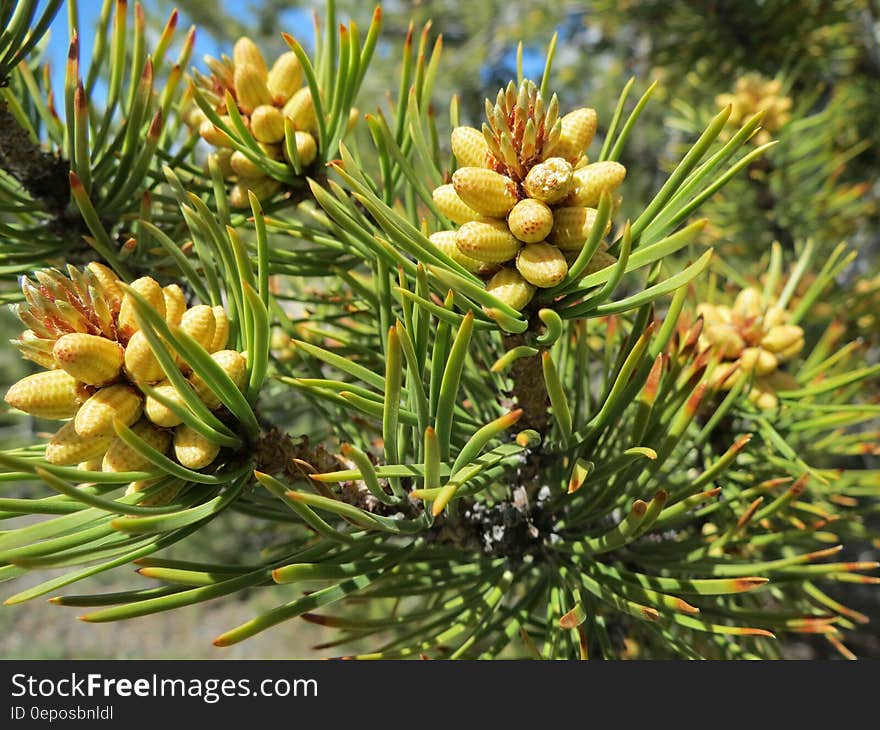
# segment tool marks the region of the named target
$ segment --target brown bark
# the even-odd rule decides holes
[[[68,162],[43,151],[31,141],[27,133],[18,123],[9,110],[5,101],[0,101],[0,166],[23,186],[31,196],[42,203],[49,212],[60,215],[69,203],[70,193],[68,178]]]
[[[548,409],[550,404],[544,381],[540,354],[535,356],[519,358],[511,366],[510,374],[514,384],[514,394],[523,413],[518,425],[521,428],[534,429],[544,437],[549,421]],[[515,347],[526,344],[525,334],[507,334],[503,339],[505,347],[509,350]]]

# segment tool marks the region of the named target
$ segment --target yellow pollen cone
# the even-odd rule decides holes
[[[185,296],[181,288],[177,284],[172,284],[162,288],[165,305],[165,319],[168,324],[177,325],[179,324],[184,311],[186,310],[186,303]]]
[[[207,348],[209,352],[213,353],[226,347],[229,333],[229,319],[223,307],[218,304],[212,308],[214,316],[215,326],[214,335],[211,342]]]
[[[453,222],[459,225],[463,224],[467,222],[480,219],[480,215],[463,201],[456,192],[453,184],[444,184],[434,189],[432,195],[433,200],[440,212]]]
[[[488,169],[475,167],[464,167],[457,169],[453,175],[453,185],[456,192],[464,203],[481,215],[497,218],[505,217],[517,202],[516,186],[510,178]]]
[[[623,181],[626,175],[626,168],[618,162],[612,161],[605,161],[590,164],[573,172],[571,193],[566,200],[566,205],[586,207],[597,207],[602,191],[614,193]]]
[[[302,86],[304,73],[300,62],[292,50],[279,55],[268,74],[267,85],[275,103],[283,104]]]
[[[429,239],[438,249],[472,273],[478,274],[485,273],[488,267],[492,265],[466,255],[459,249],[456,243],[456,231],[440,231],[432,234]]]
[[[526,198],[518,202],[511,211],[508,217],[508,224],[511,232],[517,239],[526,243],[536,243],[542,241],[549,235],[554,223],[553,213],[547,204],[533,198]]]
[[[303,87],[294,93],[287,102],[283,108],[283,114],[291,119],[296,129],[302,131],[313,132],[317,132],[317,119],[315,112],[314,105],[309,87]]]
[[[459,167],[485,167],[489,153],[489,149],[481,131],[470,127],[462,126],[454,128],[451,135],[451,147]]]
[[[247,361],[242,354],[234,350],[221,350],[210,355],[221,367],[240,390],[244,387],[247,374]],[[217,396],[198,375],[194,374],[191,379],[191,383],[198,396],[210,410],[215,410],[220,406],[221,402]]]
[[[132,282],[131,287],[146,300],[149,305],[164,319],[165,315],[165,297],[161,287],[152,277],[142,277]],[[135,331],[139,329],[135,314],[135,306],[133,300],[130,296],[124,295],[119,312],[117,327],[119,335],[123,342],[127,341]]]
[[[175,429],[173,443],[175,456],[181,465],[194,470],[204,468],[214,461],[220,450],[219,446],[188,426],[180,425]]]
[[[547,242],[552,243],[564,251],[579,251],[590,235],[598,213],[597,209],[580,207],[561,207],[554,210],[554,225]],[[611,228],[609,220],[605,233]]]
[[[266,83],[266,77],[261,75],[252,65],[237,66],[234,73],[234,87],[238,106],[248,115],[260,105],[272,105],[272,97]]]
[[[512,234],[504,221],[488,220],[467,222],[456,231],[456,244],[461,252],[468,257],[489,263],[501,263],[511,260],[516,254],[521,244]]]
[[[517,311],[522,310],[531,300],[535,292],[535,287],[527,282],[515,268],[502,268],[486,283],[486,291]]]
[[[172,410],[152,396],[147,396],[144,409],[144,415],[155,425],[166,428],[178,426],[182,421]],[[183,406],[185,403],[175,386],[168,381],[162,381],[152,388],[162,396]]]
[[[264,58],[261,52],[255,43],[249,37],[243,36],[236,41],[233,47],[233,62],[236,67],[245,66],[251,66],[259,78],[266,80],[268,76],[268,69]]]
[[[180,329],[197,341],[204,349],[208,350],[214,338],[215,326],[215,320],[213,307],[206,305],[196,305],[186,310],[181,318]]]
[[[119,343],[99,336],[82,333],[70,333],[59,338],[53,348],[53,355],[57,365],[74,378],[89,385],[102,385],[115,379],[120,373],[123,360],[123,351]]]
[[[102,469],[106,472],[150,471],[155,468],[151,462],[127,444],[122,439],[117,437],[112,441],[103,458]],[[143,419],[130,428],[133,432],[150,446],[161,453],[167,452],[171,439],[169,432],[158,428],[151,423]]]
[[[260,142],[271,144],[280,142],[284,137],[284,117],[280,109],[273,106],[264,104],[256,107],[251,114],[251,130],[255,138]]]
[[[75,378],[63,370],[58,369],[35,373],[22,378],[10,387],[5,396],[6,402],[14,408],[36,417],[50,419],[63,419],[73,417],[80,405],[89,396],[85,386]]]
[[[571,164],[560,157],[553,157],[533,167],[528,173],[523,183],[523,187],[529,197],[551,205],[561,202],[568,196],[572,186],[573,172]]]
[[[120,383],[102,388],[85,401],[76,414],[74,421],[75,429],[80,436],[87,437],[114,435],[113,423],[116,418],[128,427],[140,418],[143,406],[143,398],[138,390],[127,384]]]
[[[46,448],[45,457],[50,464],[61,465],[73,465],[99,457],[107,450],[113,440],[113,436],[89,437],[84,437],[77,434],[73,421],[68,421],[60,428],[52,438]]]
[[[149,343],[143,332],[138,331],[131,338],[125,350],[124,360],[126,372],[131,380],[137,383],[151,383],[156,382],[164,378],[164,372]]]
[[[524,246],[519,252],[516,262],[517,269],[524,279],[529,283],[540,288],[548,288],[559,284],[566,276],[568,272],[568,265],[564,255],[557,247],[544,243],[534,243]]]

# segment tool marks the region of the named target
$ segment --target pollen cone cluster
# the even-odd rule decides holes
[[[295,131],[294,144],[301,167],[308,167],[317,155],[317,120],[309,87],[305,86],[302,66],[293,52],[282,53],[269,68],[259,48],[248,37],[242,37],[235,43],[232,58],[224,55],[219,60],[210,56],[204,59],[211,72],[210,77],[195,71],[193,81],[224,122],[232,126],[226,103],[226,93],[231,94],[244,123],[269,159],[289,162],[285,140],[285,118],[290,119]],[[218,148],[214,153],[227,177],[235,181],[229,196],[230,202],[234,207],[247,207],[249,188],[260,198],[273,194],[282,184],[268,175],[243,152],[235,149],[227,136],[212,123],[201,108],[192,105],[184,116],[186,123],[211,145]]]
[[[65,421],[47,445],[45,458],[54,465],[72,465],[89,462],[88,469],[112,472],[154,470],[153,464],[116,435],[115,422],[127,426],[148,445],[191,469],[203,469],[216,459],[220,448],[183,423],[183,419],[167,403],[175,403],[186,412],[185,400],[168,379],[143,331],[139,327],[132,298],[124,293],[111,269],[93,261],[82,270],[68,266],[66,275],[55,269],[36,271],[35,280],[24,278],[21,284],[25,301],[13,308],[28,329],[14,343],[24,356],[45,369],[20,380],[9,389],[4,399],[13,407],[37,417]],[[226,348],[230,323],[222,307],[202,305],[187,307],[183,291],[175,284],[162,287],[150,277],[143,277],[130,284],[168,324],[197,340],[240,388],[245,384],[246,362],[243,354]],[[221,401],[184,361],[175,364],[198,397],[212,410],[218,409]],[[166,400],[144,395],[146,386],[150,386]]]
[[[771,141],[772,136],[791,119],[792,98],[782,94],[782,85],[779,80],[766,78],[758,74],[753,73],[744,75],[737,80],[733,93],[720,94],[715,101],[721,106],[731,105],[732,109],[727,123],[733,127],[740,127],[754,115],[760,112],[764,113],[761,123],[761,130],[751,139],[755,144],[762,145]]]
[[[486,100],[486,121],[481,130],[459,126],[452,131],[451,144],[458,166],[450,182],[432,191],[437,208],[458,227],[456,231],[439,231],[429,237],[435,246],[469,271],[485,279],[487,290],[518,311],[529,304],[537,288],[551,288],[564,280],[591,232],[602,192],[614,195],[626,175],[626,169],[618,162],[606,161],[590,164],[586,154],[597,128],[596,110],[582,107],[560,117],[556,95],[546,103],[535,84],[526,80],[517,88],[512,82],[498,93],[495,103]],[[584,273],[600,269],[614,262],[603,242]]]
[[[721,362],[712,372],[711,379],[717,387],[727,391],[743,379],[753,379],[748,398],[761,409],[773,409],[778,403],[776,391],[798,387],[795,378],[779,369],[781,365],[797,356],[804,347],[804,333],[801,327],[790,323],[790,313],[773,302],[766,302],[758,289],[750,287],[740,291],[732,306],[700,304],[697,311],[703,316],[704,323],[700,338],[701,347],[710,349]]]

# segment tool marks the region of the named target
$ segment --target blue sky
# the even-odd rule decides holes
[[[70,39],[67,1],[65,2],[51,25],[47,47],[47,59],[51,65],[53,84],[57,94],[62,92],[65,72],[65,65]],[[95,38],[95,31],[103,4],[102,0],[81,0],[77,3],[83,76],[87,73],[89,57]],[[306,32],[297,35],[308,48],[312,41],[311,16],[300,8],[282,12],[280,28],[291,27],[303,28]],[[201,57],[206,54],[217,55],[230,49],[220,47],[208,33],[197,31],[195,46],[190,65],[202,66]],[[217,2],[217,11],[243,20],[247,17],[249,3],[232,0],[226,2]],[[155,1],[142,0],[142,4],[148,17],[163,23],[167,16],[160,12]],[[178,43],[182,40],[186,31],[192,23],[187,17],[180,15],[175,38]],[[129,0],[129,29],[132,24],[134,1]]]

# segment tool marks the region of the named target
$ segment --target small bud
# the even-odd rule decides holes
[[[763,328],[768,331],[779,325],[786,324],[790,318],[790,314],[785,310],[775,305],[768,307],[763,317],[762,324]]]
[[[11,386],[5,396],[6,402],[12,407],[36,417],[50,419],[63,419],[73,417],[79,407],[88,396],[85,386],[72,376],[63,370],[50,370],[31,374],[21,379]]]
[[[302,167],[306,167],[314,161],[317,155],[317,144],[314,136],[308,132],[299,130],[295,132],[295,143],[299,160]]]
[[[730,307],[723,305],[714,305],[706,303],[700,303],[697,307],[697,313],[702,315],[707,324],[712,323],[716,323],[732,324],[732,313]]]
[[[552,157],[544,162],[534,166],[527,174],[523,183],[523,187],[528,196],[550,205],[558,203],[565,199],[571,190],[573,173],[571,164],[560,157]]]
[[[136,383],[151,383],[159,381],[165,377],[164,372],[149,343],[143,332],[137,331],[131,338],[125,349],[124,360],[125,368],[129,378]]]
[[[293,94],[283,108],[283,114],[292,120],[296,130],[311,132],[317,132],[317,119],[311,94],[310,88],[306,86],[300,89]]]
[[[258,142],[258,145],[265,156],[270,159],[277,161],[281,161],[284,157],[282,150],[284,144],[280,143],[268,144],[269,143]]]
[[[138,390],[126,384],[116,384],[100,389],[87,400],[78,411],[74,420],[75,429],[80,436],[87,437],[114,435],[113,419],[117,419],[127,426],[138,420],[142,412],[143,398]]]
[[[760,347],[748,347],[743,350],[739,360],[743,372],[749,374],[753,372],[758,376],[766,375],[776,370],[778,363],[776,356],[772,353]]]
[[[480,274],[484,274],[489,270],[492,265],[466,255],[459,249],[456,243],[456,231],[440,231],[432,234],[429,238],[432,243],[442,252],[462,266],[471,273]]]
[[[250,208],[250,200],[248,195],[248,191],[253,192],[262,202],[269,198],[281,187],[281,183],[273,178],[264,177],[262,178],[241,178],[231,189],[229,195],[229,201],[231,206],[238,209],[245,209]]]
[[[113,436],[85,437],[78,435],[72,420],[65,423],[53,436],[46,448],[45,457],[47,462],[56,465],[73,465],[96,458],[105,453],[113,440]]]
[[[165,298],[162,289],[158,283],[150,277],[142,277],[132,282],[131,287],[146,300],[149,305],[164,319],[165,315]],[[124,343],[135,331],[139,329],[136,319],[134,301],[126,294],[122,301],[117,322],[118,333]]]
[[[219,445],[211,441],[198,432],[186,425],[180,425],[175,429],[173,443],[175,455],[180,464],[190,469],[197,470],[205,467],[212,463],[218,454],[220,449]]]
[[[453,175],[453,185],[456,192],[467,205],[481,215],[496,218],[505,217],[517,202],[516,186],[510,178],[488,169],[475,167],[464,167],[457,169]]]
[[[518,202],[511,211],[508,217],[508,224],[512,234],[518,239],[526,243],[536,243],[542,241],[549,235],[554,223],[553,213],[547,204],[532,198],[526,198]]]
[[[111,312],[118,313],[123,296],[122,291],[119,286],[119,279],[109,267],[97,262],[91,262],[86,267],[89,273],[99,284],[101,295],[107,303]]]
[[[207,120],[207,116],[202,109],[197,106],[193,105],[186,111],[182,113],[182,117],[185,124],[192,129],[199,129],[203,123]]]
[[[591,108],[581,108],[572,111],[561,118],[561,131],[557,142],[544,152],[545,159],[551,156],[564,158],[573,164],[577,161],[590,145],[597,129],[597,112]]]
[[[214,147],[225,148],[232,147],[228,137],[219,130],[211,121],[206,119],[199,127],[199,134],[204,140]],[[225,115],[219,118],[225,123],[231,125],[231,118]]]
[[[570,251],[579,251],[590,235],[598,213],[597,209],[580,207],[561,207],[554,210],[554,225],[548,240],[565,252]],[[605,233],[610,231],[610,220],[606,227]]]
[[[802,328],[796,325],[778,325],[773,327],[765,334],[761,340],[761,347],[773,353],[780,353],[789,349],[793,346],[798,346],[799,351],[803,346],[804,333]]]
[[[224,178],[229,177],[234,174],[231,164],[231,157],[234,150],[227,148],[218,148],[208,154],[205,170],[210,174],[211,164],[216,165],[221,174]]]
[[[481,132],[471,127],[462,126],[454,128],[451,135],[451,147],[459,167],[486,167],[487,159],[490,153],[488,146]]]
[[[267,66],[262,54],[256,44],[248,37],[242,36],[235,43],[233,49],[233,62],[236,67],[246,66],[250,66],[254,71],[258,77],[265,81],[268,76],[268,71]]]
[[[155,468],[151,462],[119,438],[115,437],[104,455],[101,469],[106,472],[148,471]],[[142,419],[130,429],[151,447],[163,454],[167,451],[171,440],[170,434],[166,431],[158,428],[148,421]]]
[[[480,215],[466,204],[457,194],[452,184],[445,184],[434,189],[432,196],[435,204],[442,214],[446,216],[451,221],[459,225],[475,220],[479,219]]]
[[[265,174],[262,168],[252,161],[251,158],[240,151],[236,150],[230,155],[230,166],[233,173],[241,178],[251,178],[256,179]]]
[[[535,292],[535,287],[526,281],[516,269],[508,268],[502,268],[486,283],[486,290],[491,294],[509,306],[518,311],[522,310],[531,300]]]
[[[778,406],[778,398],[772,390],[762,388],[757,384],[748,392],[748,400],[761,410],[772,410]]]
[[[252,65],[236,65],[234,76],[234,87],[237,101],[239,106],[245,113],[250,114],[260,105],[272,105],[272,97],[266,84],[266,77],[261,75]]]
[[[512,234],[504,221],[487,220],[468,222],[461,226],[456,233],[456,244],[459,250],[466,256],[488,263],[501,263],[511,260],[516,254],[521,244]]]
[[[715,348],[723,358],[730,359],[739,357],[745,347],[745,343],[742,338],[732,326],[724,324],[707,324],[702,331],[701,338],[705,346],[711,346]]]
[[[346,129],[346,133],[350,133],[356,126],[360,118],[360,113],[358,108],[352,107],[349,112],[349,116],[347,125]]]
[[[284,117],[280,109],[269,105],[260,105],[254,109],[251,115],[251,130],[255,138],[260,142],[270,144],[277,143],[284,139]]]
[[[626,175],[626,168],[618,162],[612,161],[604,161],[591,164],[574,171],[571,192],[565,203],[572,206],[597,207],[602,191],[614,193],[623,181]]]
[[[735,300],[732,308],[734,313],[743,318],[755,318],[760,317],[765,307],[762,293],[756,287],[748,287],[741,290],[738,294]]]
[[[517,270],[528,283],[541,288],[549,288],[558,284],[567,276],[568,268],[564,255],[557,247],[544,243],[533,243],[525,246],[519,251],[516,261]]]
[[[303,84],[303,71],[300,61],[292,51],[288,51],[278,57],[268,74],[267,85],[275,103],[282,104],[288,100]]]
[[[98,336],[82,333],[70,333],[59,338],[53,348],[53,355],[58,366],[77,380],[90,385],[102,385],[116,378],[120,372],[123,360],[123,351],[119,343]]]
[[[184,311],[186,310],[186,303],[185,296],[181,288],[175,284],[171,284],[162,289],[165,305],[165,319],[168,324],[175,325],[179,324]]]

